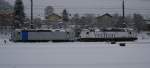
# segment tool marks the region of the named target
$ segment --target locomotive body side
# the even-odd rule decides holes
[[[126,31],[122,29],[123,30],[117,31],[110,31],[112,30],[106,31],[99,31],[89,30],[88,29],[81,31],[80,38],[80,39],[78,40],[88,42],[93,41],[91,42],[104,41],[132,41],[137,40],[137,36],[136,32],[132,31]]]
[[[74,40],[75,33],[73,32],[69,32],[58,30],[15,30],[12,34],[12,40],[18,42],[16,41],[25,42],[31,42],[29,41],[34,42],[43,42],[46,41],[44,42],[51,41],[70,41]]]

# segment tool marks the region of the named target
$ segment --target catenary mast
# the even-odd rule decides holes
[[[33,28],[33,0],[31,0],[31,21],[30,26],[32,30]]]

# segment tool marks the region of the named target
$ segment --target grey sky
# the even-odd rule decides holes
[[[36,16],[40,15],[43,16],[44,14],[44,8],[49,5],[54,6],[56,8],[56,12],[60,14],[63,9],[63,8],[67,8],[68,9],[70,13],[78,13],[82,14],[87,13],[102,14],[107,13],[121,13],[121,1],[123,0],[34,0],[34,15]],[[126,0],[126,14],[139,13],[140,13],[146,16],[150,15],[150,10],[146,10],[149,9],[150,9],[150,0]],[[24,2],[24,3],[26,10],[27,15],[31,14],[30,13],[30,0],[23,0]],[[16,0],[6,0],[12,3],[13,5],[13,2]],[[110,9],[99,9],[101,8],[112,8]],[[115,9],[112,9],[113,8]]]

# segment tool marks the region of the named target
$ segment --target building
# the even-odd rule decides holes
[[[106,28],[111,27],[109,28],[113,27],[113,17],[109,14],[107,13],[101,16],[98,16],[97,18],[98,24],[97,22],[98,27],[102,28]]]
[[[1,13],[0,11],[0,26],[12,26],[13,22],[13,13]]]
[[[46,17],[47,20],[51,22],[60,21],[62,21],[62,17],[54,13]]]
[[[146,25],[146,30],[150,31],[150,20],[144,20]]]
[[[47,28],[64,28],[65,27],[65,23],[63,22],[63,18],[57,14],[53,13],[50,15],[46,16],[46,20],[45,18],[43,25],[42,23],[42,27]]]
[[[11,13],[1,13],[0,11],[0,32],[10,32],[11,31],[13,27],[12,28],[13,22],[14,18],[13,20],[13,14]]]

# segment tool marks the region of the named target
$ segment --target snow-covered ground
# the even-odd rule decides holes
[[[54,43],[50,42],[46,43],[19,43],[7,42],[6,45],[3,41],[4,39],[9,40],[5,36],[1,35],[0,36],[0,68],[149,68],[150,66],[150,37],[144,34],[140,34],[139,36],[139,40],[138,40],[134,42],[124,42],[128,45],[125,47],[120,47],[119,44],[120,42],[116,43],[118,44],[113,44],[113,45],[107,42],[74,42],[58,43]]]

